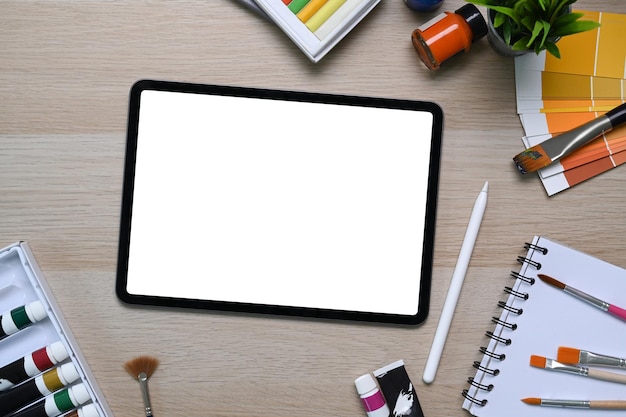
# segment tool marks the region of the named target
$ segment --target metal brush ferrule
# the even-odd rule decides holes
[[[581,291],[571,287],[567,286],[564,289],[565,292],[593,305],[605,311],[609,309],[610,305],[607,303],[599,299]]]
[[[597,354],[592,352],[584,351],[580,351],[580,362],[585,364],[602,366],[613,367],[626,367],[626,359],[619,358],[605,355]]]
[[[545,399],[541,399],[541,406],[563,407],[578,408],[590,408],[590,401],[580,400],[559,400]]]
[[[589,368],[583,367],[572,365],[564,364],[555,360],[551,359],[546,359],[546,368],[557,371],[565,372],[577,375],[588,376]]]
[[[578,127],[545,141],[541,143],[542,148],[550,158],[553,161],[562,157],[579,147],[597,137],[603,133],[612,129],[612,124],[608,117],[603,115]]]
[[[148,388],[148,378],[146,374],[142,372],[138,376],[138,381],[140,385],[144,404],[146,417],[151,417],[153,416],[152,412],[151,405]]]

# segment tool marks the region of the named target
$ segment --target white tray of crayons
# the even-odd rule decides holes
[[[312,62],[317,62],[324,56],[344,37],[378,4],[381,0],[255,0],[259,6],[291,39],[305,54]]]
[[[112,415],[59,309],[27,243],[19,242],[0,250],[0,416],[23,417],[108,417]]]

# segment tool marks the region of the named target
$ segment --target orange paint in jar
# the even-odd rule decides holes
[[[487,25],[480,11],[472,4],[467,4],[453,12],[444,12],[420,27],[413,32],[411,38],[413,44],[424,64],[431,70],[437,70],[443,62],[460,52],[469,51],[471,44],[487,34]]]

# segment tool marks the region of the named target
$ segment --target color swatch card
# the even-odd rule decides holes
[[[618,166],[626,162],[626,126],[620,126],[595,139],[552,164],[538,171],[539,176],[549,196],[553,195]],[[556,113],[526,114],[520,115],[527,133],[522,139],[525,148],[529,148],[550,139],[551,137],[599,116],[605,112],[590,112],[586,113]]]
[[[565,37],[559,41],[560,59],[544,52],[538,55],[530,53],[515,58],[517,109],[525,134],[522,142],[526,148],[536,145],[558,134],[581,125],[624,103],[626,91],[626,15],[610,13],[579,11],[584,14],[583,19],[596,21],[602,24],[598,29]],[[553,195],[624,163],[626,159],[624,144],[626,140],[626,127],[618,127],[555,163],[539,171],[539,176],[549,196]]]
[[[549,195],[555,194],[563,189],[568,188],[605,171],[626,162],[626,125],[618,127],[594,140],[556,162],[539,171],[539,175]],[[531,147],[548,140],[553,136],[571,129],[582,123],[592,120],[604,112],[583,112],[579,113],[572,113],[524,114],[520,115],[527,134],[523,139],[524,147]]]
[[[607,111],[621,104],[622,96],[626,86],[626,80],[589,76],[533,71],[521,71],[518,75],[518,85],[526,87],[517,92],[517,110],[519,114],[530,113],[561,113]]]
[[[317,62],[324,56],[344,37],[378,4],[381,0],[254,0],[305,54],[312,62]]]
[[[562,55],[560,59],[548,54],[543,53],[538,56],[534,54],[526,54],[515,58],[516,70],[524,71],[533,70],[565,74],[574,74],[599,77],[625,79],[626,67],[626,31],[626,15],[611,13],[575,10],[584,14],[582,19],[599,22],[602,26],[598,29],[564,37],[557,43]]]
[[[538,173],[548,195],[552,195],[578,184],[588,179],[618,166],[626,162],[626,132],[621,128],[622,136],[611,140],[605,137],[601,137],[575,151],[558,161],[542,169]],[[550,138],[550,135],[525,137],[523,141],[526,147],[532,147]],[[617,130],[609,133],[616,134]]]

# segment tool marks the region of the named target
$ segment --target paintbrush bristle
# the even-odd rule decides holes
[[[139,374],[143,373],[149,378],[157,368],[159,364],[159,360],[155,357],[144,355],[129,361],[124,364],[124,368],[129,374],[135,378],[139,378]]]
[[[523,398],[521,401],[527,404],[532,405],[541,405],[541,400],[540,398],[536,398],[530,397],[528,398]]]
[[[551,158],[547,155],[542,146],[539,144],[525,150],[517,155],[513,157],[513,159],[519,171],[523,174],[530,172],[534,172],[545,167],[553,162]]]
[[[530,365],[534,367],[542,368],[546,368],[547,359],[544,357],[536,355],[531,355],[530,360]]]
[[[562,290],[564,290],[566,286],[565,284],[553,278],[543,274],[537,274],[540,279],[548,284],[553,286]]]
[[[581,351],[579,349],[568,347],[559,347],[557,355],[557,361],[567,364],[578,364],[580,361],[580,355]]]

